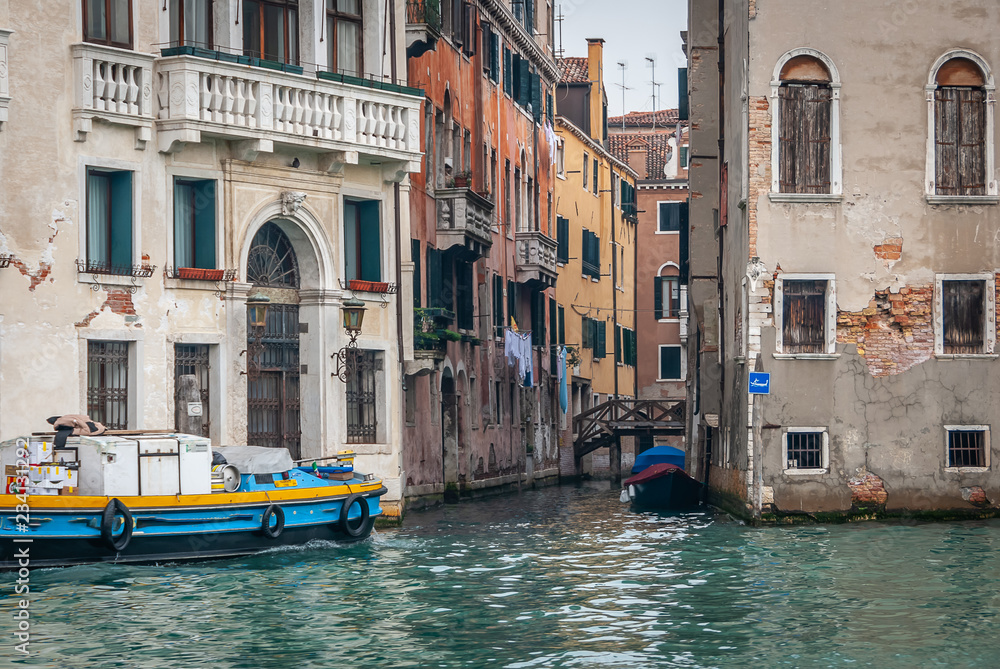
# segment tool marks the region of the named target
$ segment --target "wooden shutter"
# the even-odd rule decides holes
[[[542,107],[541,78],[537,73],[531,73],[530,77],[531,97],[530,102],[534,119],[536,123],[541,122],[543,111]]]
[[[663,278],[659,276],[654,278],[654,319],[659,320],[663,318]]]
[[[783,353],[825,353],[825,319],[826,281],[798,280],[791,280],[783,282]]]
[[[530,62],[525,58],[519,58],[518,62],[519,68],[519,85],[517,99],[518,104],[526,108],[530,100],[531,91],[530,70]]]
[[[831,120],[832,98],[830,87],[824,85],[804,85],[795,84],[782,86],[779,90],[779,187],[781,192],[796,193],[830,193]]]
[[[959,195],[986,195],[985,141],[986,127],[986,117],[985,92],[980,89],[967,89],[958,90],[959,111],[958,148]]]
[[[216,269],[216,227],[215,222],[216,204],[215,195],[217,183],[213,180],[194,182],[193,194],[194,202],[194,267],[210,269]]]
[[[507,312],[508,318],[504,323],[504,327],[510,327],[510,319],[516,320],[518,316],[516,306],[517,302],[516,297],[516,285],[513,281],[509,280],[507,282]]]
[[[412,240],[411,245],[411,256],[414,267],[413,274],[413,306],[419,309],[422,305],[421,301],[422,297],[421,293],[422,289],[421,260],[421,244],[420,240]]]
[[[558,343],[565,346],[565,312],[564,307],[558,305]]]
[[[110,264],[116,267],[116,272],[130,273],[130,267],[133,263],[132,254],[133,205],[132,192],[132,172],[128,171],[111,172],[108,181],[110,185]]]
[[[369,281],[381,281],[381,254],[379,201],[365,201],[357,203],[359,230],[358,240],[360,247],[360,254],[361,266],[358,278]]]
[[[595,321],[596,338],[595,353],[595,357],[603,358],[606,357],[606,321]]]
[[[557,262],[567,263],[569,258],[569,250],[568,252],[569,238],[568,219],[558,216],[557,219],[557,229],[556,233],[557,239]]]
[[[581,324],[581,348],[591,348],[591,336],[592,332],[591,321],[588,317],[582,317]]]
[[[524,6],[525,12],[524,21],[524,25],[529,35],[530,36],[534,37],[534,4],[533,0],[524,0]]]
[[[456,261],[455,266],[455,283],[457,322],[459,329],[471,330],[475,328],[474,313],[473,269],[472,264],[464,261]]]
[[[503,88],[505,93],[513,98],[513,89],[512,85],[513,81],[513,56],[510,50],[505,45],[503,48]]]
[[[984,352],[984,281],[944,281],[942,285],[942,298],[944,353],[955,354],[972,354]]]
[[[616,325],[614,339],[614,350],[616,363],[619,362],[623,362],[622,352],[623,353],[622,345],[623,333],[623,329],[621,325]]]
[[[559,343],[558,338],[558,329],[557,306],[556,302],[554,298],[549,298],[548,302],[549,304],[549,343],[554,346]]]
[[[936,193],[942,195],[957,195],[959,191],[958,164],[958,107],[958,89],[953,87],[939,87],[935,92],[935,175]]]
[[[442,295],[441,260],[441,252],[428,246],[427,252],[428,288],[428,303],[431,308],[441,308],[445,307]]]
[[[689,243],[689,202],[685,201],[680,204],[679,219],[679,257],[680,263],[679,280],[681,284],[687,284],[689,279],[690,258]]]

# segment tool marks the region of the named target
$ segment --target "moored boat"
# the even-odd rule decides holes
[[[690,476],[684,469],[685,455],[682,450],[669,446],[661,445],[647,450],[637,456],[632,472],[632,476],[624,481],[620,501],[629,503],[635,507],[668,510],[684,510],[696,507],[700,504],[702,493],[702,484]]]
[[[147,434],[118,436],[71,437],[61,449],[42,438],[17,440],[0,447],[0,462],[4,463],[8,482],[0,501],[0,569],[22,568],[18,558],[27,548],[31,567],[61,566],[93,562],[155,562],[245,555],[278,546],[302,545],[312,540],[356,541],[369,536],[376,517],[383,513],[378,500],[387,491],[378,478],[353,471],[353,453],[342,453],[332,467],[296,466],[286,449],[241,446],[216,449],[215,459],[228,462],[212,466],[213,452],[207,439],[179,434]]]

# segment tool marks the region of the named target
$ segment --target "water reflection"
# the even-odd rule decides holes
[[[32,652],[26,666],[162,668],[167,667],[329,667],[338,665],[392,667],[481,667],[1000,666],[1000,647],[991,630],[1000,620],[1000,560],[993,549],[1000,539],[1000,523],[992,521],[949,524],[750,528],[706,512],[677,515],[628,512],[605,484],[546,489],[410,515],[402,529],[379,532],[368,542],[350,546],[321,544],[230,561],[134,567],[90,566],[32,572]],[[14,600],[7,588],[3,605],[9,610]]]

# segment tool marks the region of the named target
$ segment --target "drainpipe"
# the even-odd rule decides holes
[[[396,295],[397,341],[397,356],[401,380],[404,363],[404,336],[403,323],[402,284],[402,254],[400,200],[400,184],[394,180],[393,185],[394,211],[394,230],[396,250],[395,257],[395,270],[397,290]],[[397,68],[397,56],[396,37],[397,33],[396,20],[396,4],[394,0],[389,6],[390,46],[390,65],[391,77],[394,84],[398,83]]]

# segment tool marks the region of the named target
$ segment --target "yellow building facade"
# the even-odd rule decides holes
[[[635,306],[636,237],[635,172],[607,151],[606,96],[603,87],[602,40],[588,40],[588,58],[561,58],[561,80],[557,90],[555,133],[557,137],[555,199],[558,275],[556,295],[559,338],[570,350],[568,362],[569,419],[613,398],[635,398],[636,325]]]

